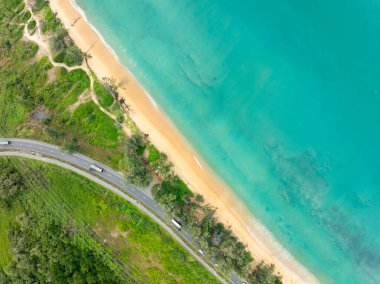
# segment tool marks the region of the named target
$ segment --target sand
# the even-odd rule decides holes
[[[68,30],[71,37],[81,50],[90,54],[89,64],[99,78],[111,77],[121,81],[128,80],[125,90],[120,90],[120,94],[132,108],[131,116],[141,130],[149,135],[150,139],[159,149],[167,154],[169,159],[173,162],[175,171],[189,186],[195,192],[200,193],[204,196],[205,200],[217,208],[217,216],[221,221],[230,226],[233,231],[253,254],[256,260],[263,260],[267,263],[273,263],[276,267],[276,271],[281,274],[285,283],[318,283],[315,277],[295,260],[254,217],[241,201],[235,196],[233,192],[207,165],[153,101],[129,71],[120,63],[115,55],[76,7],[75,3],[69,0],[50,0],[50,6]]]

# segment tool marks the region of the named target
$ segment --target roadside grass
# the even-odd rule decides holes
[[[28,116],[28,112],[23,105],[15,100],[14,97],[2,96],[0,94],[0,136],[16,136],[17,132],[17,127],[22,124],[26,121]]]
[[[115,122],[108,116],[101,111],[99,109],[94,102],[91,101],[80,105],[74,112],[72,117],[70,121],[70,127],[77,129],[80,135],[82,134],[87,136],[88,142],[93,145],[99,146],[106,149],[115,149],[118,144],[119,137],[122,136],[121,131],[115,124]]]
[[[40,96],[45,106],[52,109],[55,109],[60,112],[67,110],[68,106],[74,104],[82,93],[90,87],[90,80],[86,73],[81,69],[74,70],[69,72],[64,68],[59,68],[58,75],[57,79],[42,89]]]
[[[97,244],[101,246],[119,262],[130,277],[138,283],[218,283],[216,279],[166,232],[155,222],[133,205],[102,187],[74,173],[55,166],[36,161],[19,158],[1,158],[12,164],[22,173],[27,181],[27,190],[21,195],[22,203],[27,204],[31,211],[43,222],[45,218],[57,218],[73,230],[85,236],[93,236]],[[12,221],[17,213],[0,212],[4,218]],[[7,247],[6,238],[0,236],[0,246]],[[1,221],[0,226],[4,226],[5,221]]]
[[[7,209],[9,208],[1,208],[0,206],[0,217],[1,215],[0,222],[0,269],[3,268],[3,269],[7,267],[7,265],[11,262],[12,258],[12,253],[10,243],[8,238],[8,234],[10,226],[16,221],[16,216],[18,216],[22,211],[20,207],[18,206],[14,206],[14,207]]]

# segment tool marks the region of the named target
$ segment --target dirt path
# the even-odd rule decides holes
[[[101,106],[95,93],[94,88],[94,78],[85,60],[83,61],[82,65],[78,66],[74,66],[70,67],[63,63],[58,63],[53,61],[53,55],[49,43],[49,37],[42,35],[39,19],[33,12],[29,7],[29,0],[24,0],[26,5],[26,9],[28,9],[32,16],[29,21],[36,20],[36,29],[33,35],[30,34],[26,24],[24,29],[23,36],[26,40],[32,41],[38,45],[43,55],[47,56],[52,65],[56,67],[64,68],[70,71],[81,69],[87,74],[90,79],[90,94],[93,102],[97,105],[100,110],[112,119],[119,125],[121,126],[123,130],[128,136],[132,135],[131,129],[127,127],[125,123],[120,124],[118,121],[116,116]]]

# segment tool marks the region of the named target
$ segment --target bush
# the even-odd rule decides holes
[[[100,104],[103,108],[107,108],[111,106],[113,104],[114,100],[114,98],[107,88],[102,84],[98,81],[96,80],[94,83],[94,89]]]
[[[26,11],[23,15],[21,19],[23,23],[24,22],[28,21],[31,17],[31,13],[28,9],[28,11]]]
[[[59,53],[53,58],[54,62],[61,63],[63,63],[65,59],[65,55],[66,56],[64,52],[61,52]]]
[[[45,33],[49,31],[54,32],[58,30],[61,26],[59,21],[56,17],[52,10],[51,10],[50,6],[46,5],[44,7],[44,12],[45,16],[41,26],[41,29],[42,33]]]
[[[65,58],[64,59],[64,63],[68,66],[74,66],[81,65],[83,62],[83,55],[79,48],[75,45],[73,44],[69,46],[68,46],[66,50]]]
[[[18,6],[16,10],[15,11],[14,16],[18,15],[20,13],[24,10],[25,6],[25,3],[21,1],[17,0],[16,1],[11,1],[10,3],[12,8],[12,5],[13,7],[13,9],[17,7],[15,6]],[[19,3],[21,2],[22,2],[20,6]],[[13,6],[12,3],[13,2]]]
[[[127,153],[131,154],[132,155],[142,155],[145,150],[146,146],[144,141],[141,135],[135,134],[131,136],[131,137],[127,139],[126,144]]]
[[[59,29],[54,37],[52,37],[51,42],[52,47],[53,51],[58,52],[59,52],[67,48],[67,46],[65,40],[65,39],[68,35],[67,31],[64,29]]]
[[[79,135],[83,135],[84,137],[90,144],[99,146],[105,149],[115,149],[118,145],[120,133],[113,120],[101,111],[99,109],[93,102],[89,102],[80,105],[74,112],[70,122],[72,129],[76,129],[78,131]]]
[[[125,173],[126,180],[131,183],[141,187],[145,187],[149,185],[152,179],[151,173],[149,172],[141,155],[142,155],[146,147],[144,141],[140,135],[135,134],[126,140],[126,150],[124,154],[124,157],[120,164],[120,167]]]
[[[57,221],[46,221],[41,223],[27,215],[23,215],[19,219],[19,223],[11,229],[9,236],[14,254],[14,258],[18,261],[10,266],[9,274],[0,276],[8,280],[4,283],[131,283],[130,279],[122,273],[120,268],[115,269],[97,249],[88,245],[82,244],[78,240],[81,236],[70,231]]]
[[[69,153],[73,153],[77,151],[78,151],[79,147],[78,143],[77,138],[73,137],[70,141],[64,140],[64,141],[61,147],[62,150]]]
[[[244,245],[233,235],[231,230],[218,222],[215,216],[215,209],[207,205],[203,205],[204,200],[202,196],[196,195],[187,187],[185,183],[176,176],[169,176],[159,185],[154,186],[152,192],[154,197],[163,207],[166,211],[180,220],[191,232],[197,242],[211,257],[226,274],[233,271],[247,279],[249,283],[266,284],[276,284],[281,283],[280,278],[273,274],[274,268],[270,266],[261,263],[252,269],[253,258]],[[158,162],[160,159],[154,147],[152,151],[152,163]]]
[[[117,120],[120,124],[124,122],[125,120],[124,115],[119,115],[117,118]]]
[[[152,145],[150,145],[149,148],[149,158],[148,156],[149,165],[156,175],[162,179],[164,179],[168,177],[172,174],[172,168],[173,164],[167,160],[167,158],[166,154],[160,152]]]
[[[52,50],[59,54],[55,56],[54,61],[60,63],[64,63],[68,66],[72,66],[81,65],[83,62],[83,54],[77,46],[73,42],[68,36],[68,32],[65,29],[61,28],[56,32],[56,36],[52,37],[51,42]]]
[[[29,22],[27,26],[27,27],[29,30],[33,30],[36,26],[36,22],[37,21],[33,20]]]
[[[15,169],[8,165],[6,163],[3,159],[0,163],[0,205],[9,207],[12,202],[19,192],[21,188],[23,182],[21,177],[19,173]]]
[[[128,182],[141,187],[145,187],[149,185],[152,179],[151,175],[149,171],[146,167],[141,157],[137,156],[138,155],[125,154],[125,155],[122,161],[122,165],[121,166],[125,173],[125,177],[127,181]]]
[[[42,10],[48,3],[46,0],[35,0],[32,4],[32,11],[34,12],[38,12]]]
[[[149,153],[148,160],[149,162],[153,162],[157,160],[158,158],[159,160],[160,154],[160,153],[157,148],[153,147],[155,146],[151,144],[149,146]]]

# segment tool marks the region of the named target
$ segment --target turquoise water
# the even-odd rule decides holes
[[[91,22],[111,45],[125,65],[129,67],[155,100],[216,172],[223,178],[261,221],[292,254],[324,283],[380,283],[380,6],[380,2],[372,0],[316,0],[312,1],[296,0],[208,0],[76,0]]]

